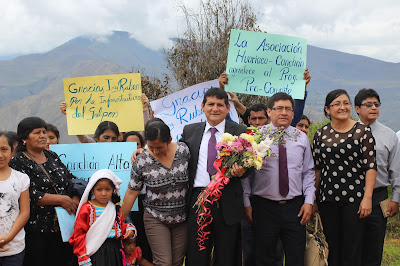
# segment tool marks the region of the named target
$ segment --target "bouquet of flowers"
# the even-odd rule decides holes
[[[272,126],[268,129],[264,128],[259,129],[254,127],[250,127],[248,132],[244,133],[239,136],[234,136],[228,133],[224,133],[220,142],[216,146],[219,158],[215,159],[214,166],[217,170],[217,172],[212,178],[206,189],[200,193],[196,202],[198,217],[197,215],[198,231],[199,236],[197,239],[200,251],[201,250],[205,249],[204,242],[210,233],[204,230],[206,226],[212,223],[213,218],[210,210],[207,206],[207,204],[212,204],[220,199],[224,187],[230,182],[232,166],[236,163],[240,166],[247,168],[253,167],[259,170],[262,166],[264,156],[270,156],[270,147],[275,140],[283,134],[283,130],[279,136],[271,139],[266,135],[271,132]]]

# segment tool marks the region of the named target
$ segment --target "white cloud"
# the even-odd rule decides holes
[[[47,0],[0,0],[0,55],[23,54],[47,51],[67,41],[80,35],[102,36],[110,34],[112,30],[119,30],[131,32],[132,36],[148,47],[154,49],[170,46],[169,38],[178,36],[185,28],[179,8],[181,4],[195,6],[198,1],[182,0],[154,0],[150,1],[128,0],[59,0],[55,1]],[[271,33],[296,36],[306,38],[309,44],[317,46],[351,53],[360,54],[392,62],[400,62],[400,11],[400,0],[383,0],[379,2],[367,0],[346,1],[342,0],[330,1],[292,0],[280,1],[250,0],[255,10],[260,12],[260,23],[261,27]]]
[[[400,1],[384,0],[379,2],[366,0],[350,1],[338,0],[329,2],[327,1],[306,1],[273,1],[273,4],[262,8],[261,26],[269,32],[278,34],[291,35],[306,38],[309,44],[325,48],[363,55],[391,62],[400,62],[400,51],[398,48],[400,45],[400,16],[396,15],[400,12]]]

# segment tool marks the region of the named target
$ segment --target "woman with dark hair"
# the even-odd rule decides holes
[[[364,224],[362,219],[371,214],[372,208],[372,195],[376,177],[375,142],[369,127],[350,119],[351,107],[350,98],[345,90],[334,90],[327,95],[324,110],[325,114],[332,122],[317,130],[313,143],[313,154],[315,165],[317,190],[319,194],[317,199],[326,237],[330,248],[328,261],[330,266],[343,265],[361,265],[362,247]]]
[[[13,157],[17,154],[18,140],[18,136],[16,132],[12,131],[9,131],[5,132],[5,134],[7,137],[12,143],[12,157]]]
[[[303,115],[300,121],[297,123],[296,128],[300,130],[306,134],[307,135],[309,131],[309,128],[311,124],[311,122],[309,118],[307,116]]]
[[[152,262],[152,253],[145,232],[144,221],[143,223],[144,212],[143,201],[145,197],[146,191],[145,185],[137,197],[138,203],[138,211],[130,211],[129,217],[134,223],[136,227],[138,232],[137,239],[137,246],[141,248],[143,257],[150,262]],[[142,136],[139,132],[135,131],[132,131],[125,133],[122,142],[137,142],[137,149],[141,149],[145,147],[145,142]]]
[[[86,143],[105,142],[116,142],[118,141],[118,137],[120,133],[118,127],[114,122],[110,121],[102,121],[98,126],[94,134],[93,139],[86,135],[77,135],[77,137],[81,143]]]
[[[68,182],[75,178],[54,152],[46,150],[47,134],[47,123],[40,118],[36,117],[29,117],[24,119],[19,123],[17,131],[19,144],[18,145],[18,153],[10,162],[10,167],[28,175],[30,179],[30,186],[29,190],[31,207],[30,217],[25,227],[26,233],[26,252],[24,265],[66,265],[72,260],[72,250],[68,243],[63,243],[54,207],[61,206],[70,214],[75,213],[79,202],[79,197],[71,195],[68,191]]]
[[[137,149],[142,148],[144,148],[145,144],[145,142],[142,135],[138,132],[136,131],[129,131],[131,132],[126,132],[123,137],[122,142],[136,142],[137,144]]]
[[[52,124],[47,123],[47,148],[45,149],[49,149],[49,145],[59,144],[60,134],[58,128]]]
[[[186,196],[188,189],[188,165],[190,157],[189,149],[185,144],[180,142],[176,143],[172,142],[169,128],[163,121],[149,121],[145,129],[145,138],[149,149],[136,156],[136,160],[132,167],[131,178],[129,185],[124,198],[122,209],[123,216],[126,217],[144,185],[146,186],[146,194],[143,204],[145,209],[144,214],[144,222],[147,238],[153,253],[153,261],[154,265],[182,265],[186,250],[186,237],[187,233],[186,214]]]

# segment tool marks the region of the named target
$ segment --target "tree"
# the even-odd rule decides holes
[[[170,79],[170,77],[165,73],[163,73],[163,78],[162,80],[156,77],[144,74],[146,71],[143,69],[139,71],[137,69],[133,68],[128,72],[131,73],[141,73],[141,78],[142,92],[145,93],[149,100],[150,101],[152,101],[166,96],[172,92],[169,85]]]
[[[247,1],[243,0],[201,0],[199,10],[196,12],[184,6],[180,6],[185,19],[187,29],[181,38],[176,39],[175,44],[168,50],[164,51],[167,66],[171,71],[178,84],[181,89],[203,82],[215,79],[225,70],[229,44],[230,30],[235,29],[261,32],[260,28],[256,25],[257,19],[257,15]],[[265,102],[267,98],[258,96],[244,95],[238,95],[239,100],[245,105],[249,105],[253,102]]]

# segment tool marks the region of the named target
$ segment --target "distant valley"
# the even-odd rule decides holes
[[[107,42],[101,42],[85,37],[78,37],[45,53],[20,56],[12,59],[0,57],[0,108],[2,115],[0,119],[0,129],[16,130],[19,121],[28,116],[38,116],[49,122],[58,126],[62,135],[61,142],[65,143],[76,142],[76,137],[67,135],[66,120],[59,110],[59,103],[64,100],[62,79],[72,77],[125,73],[132,69],[145,69],[148,74],[158,76],[167,71],[164,62],[162,51],[155,51],[147,48],[138,41],[129,37],[127,32],[116,31],[109,37]],[[316,47],[308,46],[307,66],[312,76],[305,112],[312,119],[321,119],[323,115],[323,105],[326,95],[330,90],[340,88],[348,90],[349,94],[353,97],[360,88],[375,88],[381,96],[382,105],[380,121],[396,131],[400,129],[400,120],[397,116],[400,112],[400,63],[390,63],[366,57]]]

